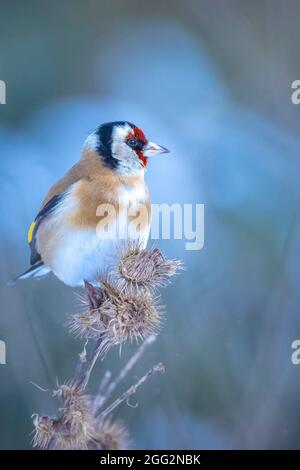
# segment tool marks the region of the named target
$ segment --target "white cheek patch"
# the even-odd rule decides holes
[[[133,133],[133,130],[129,124],[125,123],[124,125],[120,126],[116,126],[113,131],[112,138],[112,153],[116,158],[120,159],[125,158],[129,158],[132,153],[131,149],[130,149],[126,143],[126,138],[128,135]]]

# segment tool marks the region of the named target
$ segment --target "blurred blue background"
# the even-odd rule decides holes
[[[0,105],[0,257],[0,292],[1,298],[0,337],[7,345],[7,366],[0,366],[0,448],[30,448],[31,413],[55,413],[57,405],[47,393],[38,390],[31,381],[49,390],[72,375],[77,354],[84,346],[68,333],[65,324],[68,313],[78,310],[78,301],[73,291],[51,276],[39,282],[29,281],[9,288],[5,283],[27,267],[29,255],[26,239],[27,230],[48,188],[78,159],[84,137],[100,123],[112,120],[128,120],[138,124],[150,138],[172,150],[171,155],[149,162],[147,177],[153,202],[205,203],[205,245],[202,251],[185,251],[184,241],[162,241],[158,243],[168,256],[183,259],[186,269],[161,296],[168,312],[164,328],[156,343],[128,380],[128,385],[156,361],[163,361],[167,370],[163,377],[155,377],[136,395],[137,409],[124,406],[115,414],[126,421],[136,448],[226,449],[235,448],[299,448],[300,414],[298,393],[300,388],[300,368],[291,363],[291,341],[300,338],[300,292],[299,288],[300,198],[300,108],[291,103],[291,82],[300,78],[299,48],[300,4],[295,0],[252,1],[170,0],[57,1],[52,2],[0,0],[0,78],[7,84],[7,105]],[[94,375],[93,389],[106,367],[116,372],[135,348],[124,348],[121,359],[117,351],[111,351]]]

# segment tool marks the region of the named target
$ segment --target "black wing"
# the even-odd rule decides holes
[[[28,242],[30,246],[31,252],[31,256],[30,261],[31,265],[32,265],[41,261],[41,257],[36,248],[36,234],[39,226],[41,222],[53,212],[62,201],[65,195],[65,191],[63,193],[53,196],[43,207],[39,212],[29,228],[28,237]]]

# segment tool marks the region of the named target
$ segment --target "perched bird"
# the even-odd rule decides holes
[[[144,178],[148,157],[168,152],[165,148],[148,140],[141,129],[126,120],[101,124],[84,142],[81,158],[48,192],[34,221],[29,228],[28,241],[31,251],[31,266],[27,271],[16,278],[16,280],[42,276],[52,271],[62,282],[72,286],[82,286],[86,282],[93,283],[101,270],[106,269],[116,253],[121,239],[138,239],[141,246],[146,246],[149,234],[151,211],[149,193]],[[127,230],[130,223],[136,230]]]

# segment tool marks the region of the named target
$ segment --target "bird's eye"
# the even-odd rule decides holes
[[[134,138],[130,138],[126,141],[127,145],[128,145],[133,149],[137,148],[139,145],[138,140]]]

